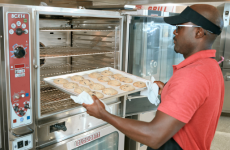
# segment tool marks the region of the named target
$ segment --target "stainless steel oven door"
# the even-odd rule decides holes
[[[50,146],[48,147],[43,148],[40,150],[124,150],[124,134],[119,131],[114,127],[113,126],[108,124],[108,125],[103,126],[98,128],[74,137],[70,139],[66,140]]]
[[[155,79],[163,82],[167,82],[173,74],[173,70],[172,65],[177,65],[184,59],[182,54],[178,54],[174,51],[173,34],[175,27],[165,23],[163,17],[137,16],[126,16],[131,21],[127,21],[126,28],[130,29],[129,30],[128,37],[126,43],[128,43],[128,50],[126,54],[128,61],[126,61],[126,72],[148,79],[150,79],[152,75]],[[156,110],[157,106],[153,105],[148,101],[147,97],[140,96],[140,93],[135,93],[128,96],[128,100],[126,103],[126,116],[129,116],[145,112]]]

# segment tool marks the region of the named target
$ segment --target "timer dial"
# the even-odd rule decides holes
[[[25,56],[25,51],[22,47],[18,47],[14,50],[14,54],[16,58],[21,58]]]

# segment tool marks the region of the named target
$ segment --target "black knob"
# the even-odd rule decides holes
[[[19,111],[19,107],[17,106],[16,106],[13,108],[15,112],[18,112]]]
[[[16,34],[19,35],[20,35],[25,32],[20,28],[17,28],[16,30]]]
[[[19,113],[21,116],[24,116],[25,112],[22,110],[20,110]]]
[[[14,54],[16,58],[21,58],[25,56],[25,51],[22,47],[18,47],[14,50]]]
[[[24,107],[26,109],[30,109],[29,104],[25,104]]]

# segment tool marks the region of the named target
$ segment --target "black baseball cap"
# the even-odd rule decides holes
[[[174,16],[168,17],[164,17],[164,21],[169,24],[173,25],[177,25],[188,22],[191,22],[213,33],[219,35],[221,32],[221,28],[215,24],[213,23],[203,16],[188,6],[181,14]]]

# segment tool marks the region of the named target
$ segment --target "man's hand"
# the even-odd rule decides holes
[[[161,95],[161,93],[165,84],[163,82],[159,81],[154,81],[155,84],[156,82],[157,86],[158,84],[159,90],[158,94]]]
[[[92,98],[94,101],[94,103],[92,104],[86,104],[84,103],[82,104],[84,108],[85,107],[87,109],[87,113],[91,116],[93,116],[99,119],[103,119],[103,115],[106,113],[108,113],[105,109],[105,107],[103,103],[95,96],[93,94]]]

